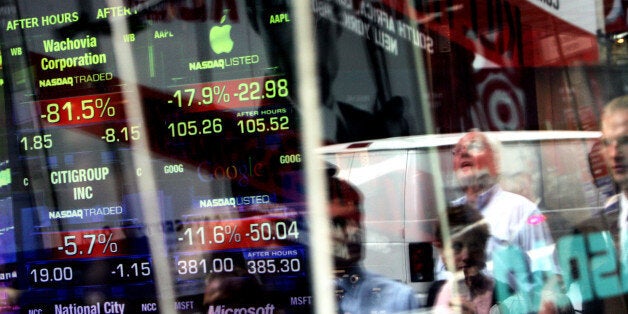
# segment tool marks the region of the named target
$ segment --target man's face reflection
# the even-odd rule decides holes
[[[494,153],[486,137],[482,134],[478,132],[470,132],[461,138],[452,151],[454,156],[453,161],[454,170],[459,180],[464,181],[473,180],[483,174],[487,174],[492,177],[497,176],[497,166],[495,162]]]
[[[333,251],[336,268],[344,268],[356,265],[362,259],[362,245],[363,231],[361,223],[361,214],[357,203],[350,201],[346,201],[338,199],[333,199],[329,205],[332,222]]]
[[[480,236],[472,231],[459,236],[452,237],[452,245],[454,256],[454,262],[457,271],[463,271],[466,276],[472,276],[477,275],[478,272],[485,267],[485,262],[486,258],[485,253],[485,241]]]
[[[602,136],[601,141],[603,145],[603,151],[605,160],[616,183],[620,185],[623,190],[628,189],[628,110],[624,109],[618,109],[604,115],[602,121]]]

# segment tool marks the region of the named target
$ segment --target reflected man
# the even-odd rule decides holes
[[[493,293],[494,281],[482,271],[486,265],[486,244],[490,235],[488,226],[478,211],[466,204],[449,207],[447,212],[453,259],[452,271],[456,275],[443,283],[435,299],[435,313],[453,313],[459,310],[465,313],[488,313],[490,309],[495,303]],[[439,225],[435,234],[436,240],[435,246],[439,249],[443,258],[443,229]],[[434,296],[428,295],[428,306],[432,305],[430,300],[434,300]],[[434,287],[439,287],[442,283],[436,282]],[[435,294],[435,288],[430,290],[430,294]]]
[[[534,202],[520,195],[505,191],[498,184],[500,173],[499,155],[500,143],[490,140],[487,135],[478,131],[473,131],[464,135],[453,148],[453,168],[461,188],[464,192],[464,196],[452,203],[457,204],[467,204],[478,209],[490,227],[491,237],[487,245],[487,251],[489,258],[492,252],[501,247],[514,246],[527,253],[530,260],[530,267],[532,271],[557,271],[553,256],[553,240],[543,216]],[[490,271],[492,265],[488,265]]]
[[[601,133],[602,155],[614,181],[621,192],[608,199],[602,210],[579,224],[576,228],[578,233],[593,234],[597,235],[608,232],[612,235],[613,243],[609,245],[604,253],[612,258],[607,261],[607,267],[613,260],[617,255],[620,259],[614,272],[607,272],[605,276],[611,278],[618,276],[628,278],[626,266],[628,262],[626,227],[628,216],[628,95],[612,99],[604,108],[601,118]],[[602,287],[596,287],[594,296],[583,292],[585,296],[583,304],[582,313],[597,313],[624,312],[628,311],[628,295],[624,294],[626,290],[608,284]],[[601,252],[590,252],[593,248],[589,248],[588,256],[592,259],[595,254],[600,256]],[[580,281],[586,276],[571,276]],[[617,252],[609,252],[614,248],[613,244],[615,244]],[[597,251],[604,249],[596,246]],[[589,286],[581,283],[580,286]]]
[[[339,313],[394,313],[408,311],[419,307],[418,301],[412,288],[406,285],[383,276],[368,272],[360,263],[363,257],[363,234],[361,206],[363,198],[360,192],[347,182],[335,177],[329,177],[328,183],[329,191],[329,209],[332,222],[333,247],[336,277],[336,292],[338,299],[338,307]]]
[[[602,114],[601,125],[602,136],[601,141],[603,149],[603,156],[614,180],[620,189],[620,193],[610,198],[606,204],[603,214],[605,214],[609,225],[609,229],[621,245],[621,249],[625,247],[625,237],[620,230],[625,230],[628,217],[628,96],[616,98],[607,104]]]

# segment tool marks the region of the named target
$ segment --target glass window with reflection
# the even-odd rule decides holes
[[[122,0],[100,1],[0,0],[1,97],[0,130],[0,313],[329,313],[609,313],[628,312],[628,234],[628,95],[628,2],[621,0],[534,1],[516,0],[459,1],[321,0],[299,2],[284,0]]]

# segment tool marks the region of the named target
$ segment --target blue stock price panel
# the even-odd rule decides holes
[[[33,288],[67,288],[79,286],[86,286],[120,284],[127,284],[151,281],[153,277],[152,262],[150,258],[145,256],[136,256],[125,258],[95,259],[86,260],[80,259],[68,261],[54,261],[31,263],[26,265],[29,285]]]
[[[244,260],[242,252],[225,252],[194,254],[182,254],[174,256],[174,268],[176,269],[178,281],[201,279],[205,278],[209,274],[228,274],[240,273],[240,270],[244,269]]]
[[[182,253],[174,257],[174,267],[177,272],[177,280],[181,281],[201,279],[205,278],[209,275],[239,275],[243,274],[256,275],[305,275],[305,270],[303,248],[296,246],[286,246],[267,249],[257,249],[230,251],[198,253]]]
[[[292,275],[303,274],[305,267],[302,252],[297,248],[285,247],[287,248],[281,248],[266,250],[250,251],[245,254],[246,262],[246,269],[249,274],[254,275],[268,275],[283,274]]]

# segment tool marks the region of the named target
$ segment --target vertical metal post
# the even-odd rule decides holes
[[[316,152],[316,148],[322,144],[322,129],[318,76],[316,69],[316,51],[313,14],[310,1],[294,1],[294,16],[295,26],[293,35],[296,47],[298,98],[302,124],[301,125],[302,151],[304,159],[306,195],[310,237],[309,247],[310,251],[311,272],[310,276],[312,284],[315,313],[336,313],[333,284],[333,274],[331,249],[332,245],[327,204],[326,183],[323,170],[323,162]]]

